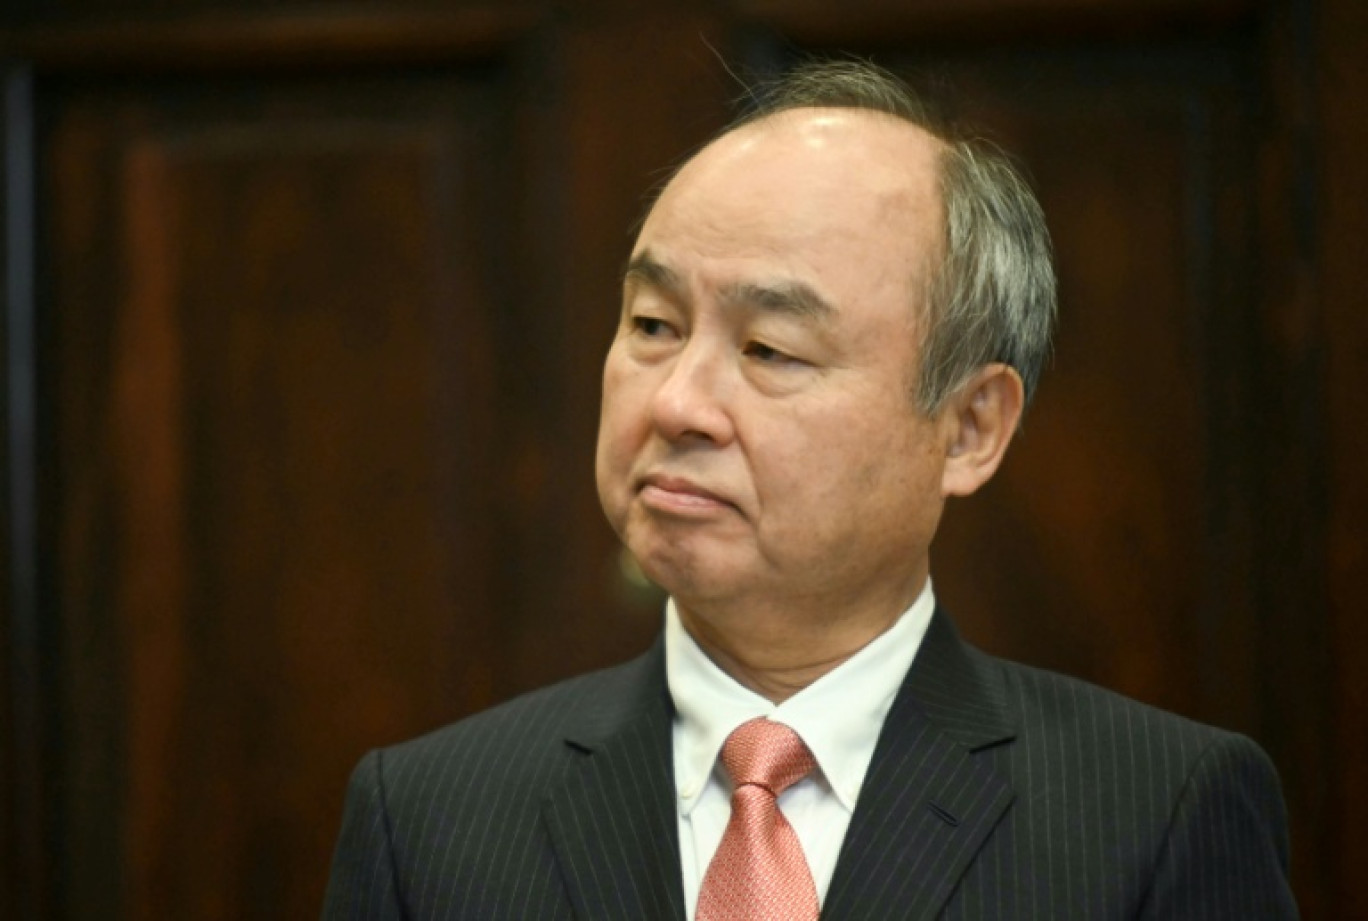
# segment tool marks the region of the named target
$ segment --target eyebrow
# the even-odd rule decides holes
[[[726,286],[720,294],[726,304],[748,306],[762,311],[792,315],[822,322],[828,321],[835,313],[835,308],[812,287],[800,281],[782,281],[774,283],[737,282]],[[677,272],[656,260],[649,250],[644,250],[629,260],[624,273],[624,281],[637,280],[673,294],[681,294],[684,286]]]
[[[679,293],[683,287],[681,280],[675,271],[657,261],[648,250],[643,250],[630,259],[623,273],[623,282],[637,280],[673,293]]]
[[[765,311],[792,315],[820,322],[828,321],[835,314],[835,309],[810,286],[799,281],[784,281],[772,284],[738,283],[726,287],[722,293],[724,300],[731,303],[750,305]]]

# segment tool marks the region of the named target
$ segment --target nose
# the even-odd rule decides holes
[[[663,437],[672,442],[699,440],[721,445],[731,441],[734,432],[729,400],[733,387],[727,377],[724,356],[698,339],[692,339],[675,357],[652,398],[651,407],[652,422]]]

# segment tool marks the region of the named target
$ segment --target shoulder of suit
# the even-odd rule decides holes
[[[1210,725],[1129,697],[1086,680],[972,651],[982,666],[996,670],[1001,676],[1005,699],[1021,737],[1046,738],[1065,746],[1083,742],[1093,748],[1112,747],[1160,752],[1180,770],[1207,756],[1212,750],[1235,750],[1265,762],[1267,758],[1255,742],[1236,732]]]

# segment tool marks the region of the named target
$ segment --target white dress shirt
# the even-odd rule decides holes
[[[683,627],[672,599],[667,605],[665,631],[667,680],[676,711],[673,733],[673,760],[677,787],[681,867],[688,920],[694,921],[700,885],[730,817],[731,782],[718,758],[726,737],[742,723],[760,715],[784,724],[798,733],[815,757],[819,769],[781,794],[778,804],[800,841],[815,882],[819,900],[823,903],[835,868],[837,857],[885,718],[922,641],[935,606],[929,579],[922,593],[891,627],[845,662],[778,706],[740,684],[713,663]]]

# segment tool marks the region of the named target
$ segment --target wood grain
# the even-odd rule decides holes
[[[94,144],[106,148],[98,195],[79,198],[79,183],[60,183],[59,251],[73,265],[83,243],[122,281],[113,290],[71,280],[60,289],[63,367],[84,369],[62,381],[64,405],[80,411],[61,442],[69,775],[78,779],[71,829],[74,899],[121,890],[127,917],[237,917],[271,901],[284,916],[306,915],[317,908],[338,799],[350,763],[383,737],[395,740],[490,704],[498,608],[491,601],[494,399],[486,318],[494,312],[492,279],[480,257],[486,189],[502,182],[489,146],[497,89],[455,80],[363,90],[223,91],[185,120],[169,101],[150,104],[93,93],[71,101],[53,151],[60,157]],[[115,232],[83,241],[83,228],[103,223]],[[107,207],[115,220],[95,219],[87,209]]]

